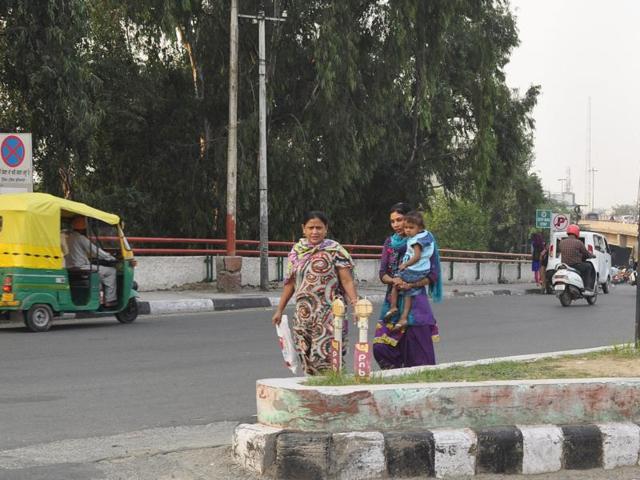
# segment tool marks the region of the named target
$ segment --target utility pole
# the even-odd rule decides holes
[[[565,190],[565,183],[567,179],[565,178],[558,178],[560,179],[556,179],[560,182],[560,193],[563,194],[564,194]]]
[[[265,13],[264,0],[260,0],[258,15],[238,15],[239,17],[252,19],[254,23],[258,22],[259,46],[259,130],[260,135],[259,146],[259,168],[260,240],[259,244],[260,260],[260,286],[261,290],[267,290],[269,281],[268,268],[268,197],[267,164],[266,119],[266,69],[265,36],[265,20],[284,22],[286,18],[267,17]],[[285,11],[282,17],[286,17]]]
[[[588,99],[587,112],[587,143],[586,154],[585,177],[585,196],[584,203],[588,205],[589,211],[591,211],[591,207],[590,202],[591,198],[590,185],[590,181],[589,177],[591,168],[591,98],[589,95]]]
[[[230,17],[230,55],[229,78],[229,114],[228,137],[227,166],[227,200],[226,225],[226,252],[227,256],[236,256],[236,196],[237,174],[237,109],[238,87],[238,5],[237,0],[231,0]]]
[[[638,349],[640,345],[640,280],[638,277],[638,263],[640,263],[640,177],[639,179],[638,185],[637,204],[638,222],[637,231],[636,258],[635,270],[636,272],[636,301],[635,324],[635,348]]]
[[[590,211],[594,211],[595,209],[595,175],[598,171],[597,169],[593,168],[590,169],[591,177],[591,192],[590,207]]]

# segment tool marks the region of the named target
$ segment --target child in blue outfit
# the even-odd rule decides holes
[[[434,245],[432,236],[424,230],[424,221],[420,212],[414,211],[404,215],[404,234],[408,237],[406,252],[398,269],[398,276],[405,282],[410,284],[418,282],[427,277],[431,268],[430,259],[434,252]],[[385,321],[390,319],[398,313],[398,295],[404,296],[403,308],[399,319],[394,328],[398,329],[407,325],[409,313],[411,309],[412,297],[422,292],[422,287],[399,292],[394,284],[390,296],[390,308],[385,316]]]

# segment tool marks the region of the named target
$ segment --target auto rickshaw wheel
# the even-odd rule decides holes
[[[32,332],[45,332],[49,330],[53,319],[53,312],[50,306],[46,304],[34,304],[29,310],[24,313],[24,318],[25,324]]]
[[[126,307],[121,312],[116,313],[116,317],[119,322],[126,324],[135,321],[138,315],[138,306],[137,301],[135,297],[132,297],[129,301]]]

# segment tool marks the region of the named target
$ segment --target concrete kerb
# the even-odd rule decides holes
[[[432,477],[441,478],[467,476],[478,474],[541,474],[569,470],[582,470],[594,468],[612,469],[620,467],[637,465],[640,457],[640,426],[630,422],[611,422],[609,423],[570,425],[518,425],[472,429],[434,429],[418,431],[376,431],[339,433],[321,432],[299,432],[274,428],[259,424],[241,424],[236,427],[233,439],[233,454],[236,462],[248,470],[258,474],[283,480],[316,479],[369,479],[409,477]]]
[[[437,477],[466,476],[482,473],[513,473],[536,474],[575,469],[600,468],[608,469],[637,464],[640,457],[640,430],[637,403],[640,390],[640,378],[625,379],[590,379],[508,382],[470,382],[450,388],[470,388],[476,401],[483,398],[495,404],[495,409],[510,410],[510,401],[522,403],[525,410],[540,411],[536,398],[546,403],[568,404],[540,414],[509,417],[514,423],[491,424],[493,414],[482,411],[479,417],[463,413],[474,409],[483,410],[482,405],[463,405],[456,411],[458,398],[447,402],[438,397],[432,405],[428,397],[420,397],[417,391],[419,384],[400,386],[361,385],[344,394],[351,387],[324,387],[326,395],[317,399],[309,386],[296,400],[287,392],[283,398],[261,388],[265,381],[258,381],[258,424],[237,426],[233,441],[233,451],[237,462],[253,472],[282,479],[295,478],[381,478],[415,476]],[[357,417],[363,412],[362,405],[368,405],[386,415],[386,409],[394,402],[380,403],[380,398],[367,397],[366,391],[388,388],[398,405],[398,416],[409,415],[411,423],[388,425],[363,422],[362,428],[336,429],[330,424],[314,424],[310,417],[329,411],[327,418],[338,423],[345,405],[351,417]],[[277,424],[267,425],[260,414],[263,401],[274,401],[293,415],[305,419],[300,429],[287,421],[286,415],[274,418]],[[600,347],[573,351],[488,359],[474,362],[456,362],[455,365],[485,364],[505,360],[526,361],[569,354],[581,354],[614,348]],[[419,421],[435,410],[446,407],[454,419],[461,413],[471,420],[466,427],[455,421],[448,423]],[[596,388],[586,395],[585,405],[576,405],[565,398],[566,392],[584,386]],[[437,397],[447,388],[447,384],[436,384],[431,394]],[[412,411],[411,398],[423,404],[423,412]],[[609,413],[609,399],[621,407],[619,412]],[[556,390],[528,393],[539,385]],[[484,387],[499,383],[498,391],[483,391]],[[518,395],[510,396],[505,387],[520,389]],[[335,399],[341,396],[348,399],[346,405]],[[399,395],[402,388],[409,392],[409,396]],[[406,373],[427,367],[401,370]],[[436,368],[445,368],[452,364],[443,364]],[[397,375],[400,371],[383,373]],[[289,383],[296,379],[281,379]]]
[[[273,295],[262,296],[258,295],[239,294],[235,296],[227,296],[223,298],[194,298],[159,300],[138,300],[139,315],[153,315],[183,313],[190,313],[224,311],[243,309],[276,307],[279,301],[279,296]],[[444,298],[471,297],[481,297],[505,295],[516,295],[539,294],[539,289],[504,289],[465,291],[452,290],[444,294]],[[383,302],[385,295],[381,293],[363,295],[373,302]]]

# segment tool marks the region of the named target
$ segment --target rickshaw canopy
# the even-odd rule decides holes
[[[117,215],[104,212],[81,203],[60,198],[45,193],[23,193],[10,195],[6,194],[0,195],[0,267],[16,267],[58,269],[63,268],[63,256],[61,246],[61,217],[70,218],[76,215],[80,215],[99,220],[111,225],[119,225],[120,219]]]

